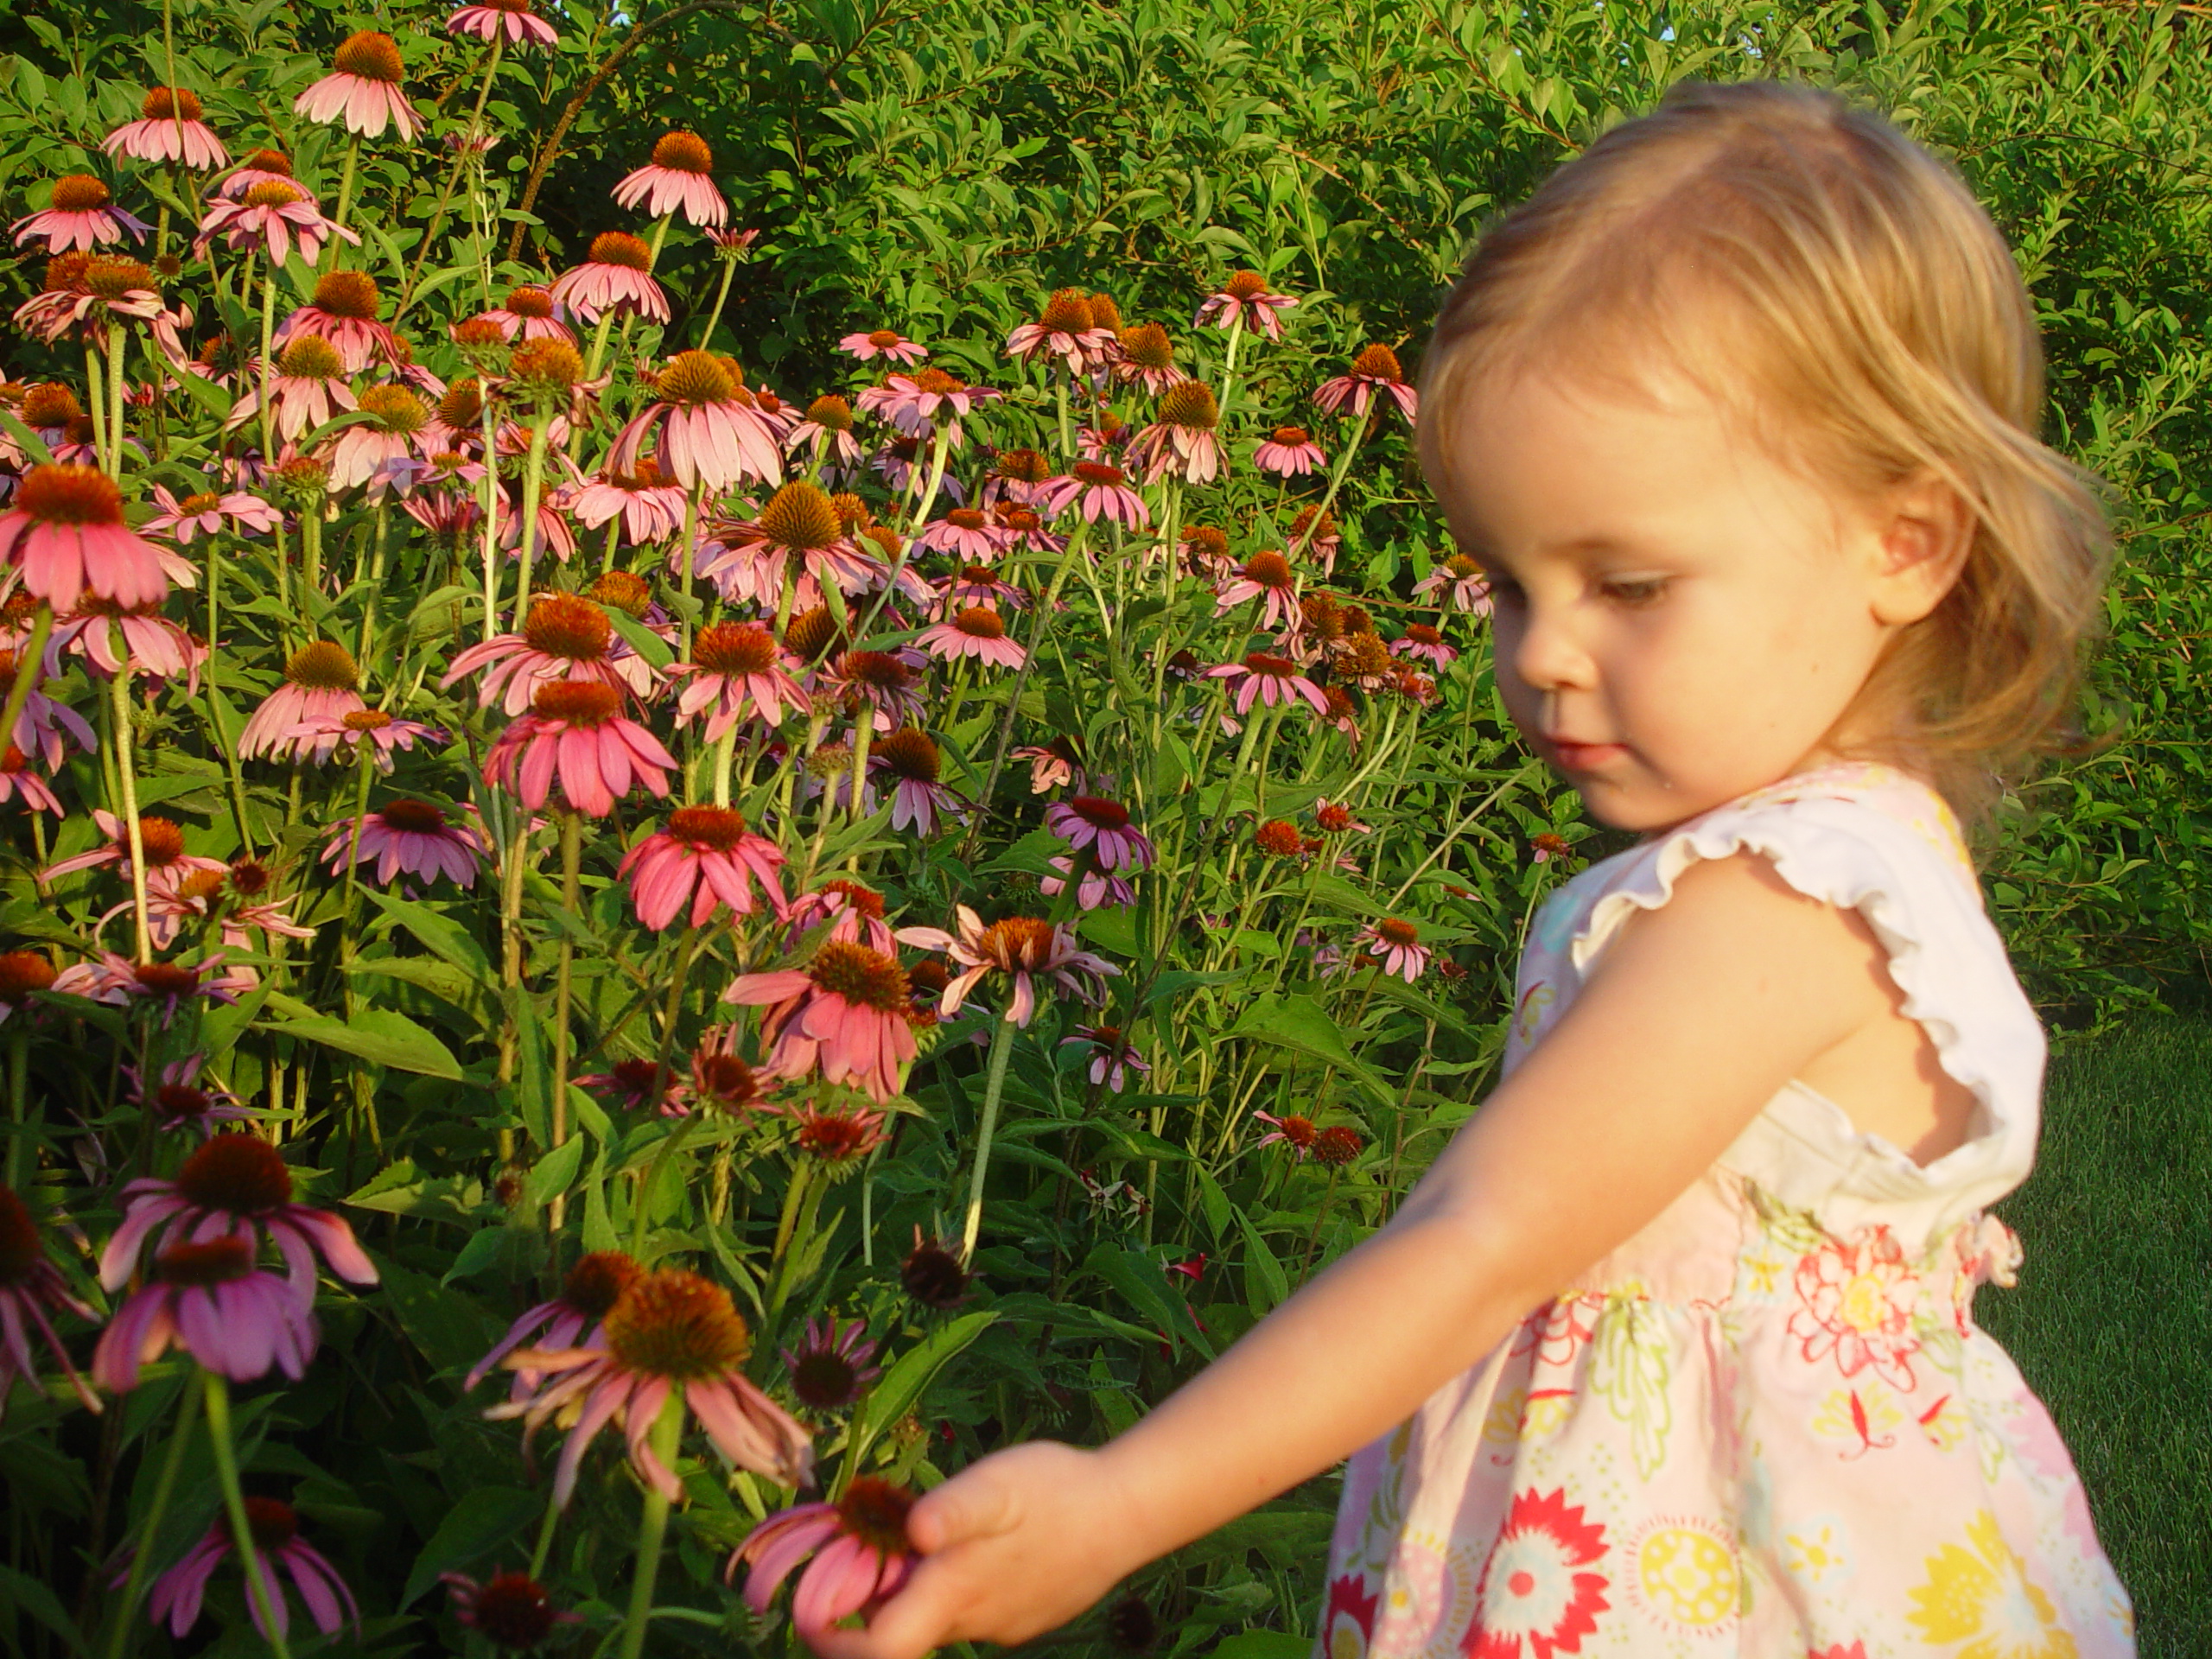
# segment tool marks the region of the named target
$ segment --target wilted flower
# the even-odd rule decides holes
[[[1262,1111],[1254,1111],[1255,1120],[1271,1125],[1271,1132],[1255,1143],[1256,1147],[1280,1142],[1287,1145],[1301,1161],[1313,1148],[1319,1132],[1310,1117],[1295,1114],[1287,1114],[1279,1117]]]
[[[397,43],[390,35],[365,30],[349,36],[334,53],[333,73],[308,86],[294,102],[295,112],[322,124],[342,120],[347,130],[363,137],[379,138],[389,123],[403,140],[411,142],[420,132],[419,118],[400,87],[404,68]]]
[[[99,1411],[101,1403],[72,1363],[66,1347],[52,1326],[48,1314],[66,1312],[89,1322],[96,1317],[92,1310],[69,1294],[60,1273],[47,1255],[39,1229],[28,1206],[11,1187],[0,1185],[0,1413],[17,1376],[35,1392],[43,1393],[29,1334],[35,1329],[81,1402],[92,1411]]]
[[[792,1143],[796,1149],[814,1160],[834,1180],[850,1172],[862,1158],[883,1142],[883,1113],[854,1105],[831,1109],[802,1105],[793,1114]]]
[[[1031,765],[1031,793],[1040,794],[1073,784],[1079,776],[1087,779],[1079,739],[1064,735],[1053,738],[1047,745],[1018,747],[1011,751],[1012,759],[1027,760]]]
[[[801,1578],[792,1605],[792,1622],[801,1638],[811,1641],[856,1612],[864,1617],[899,1592],[911,1574],[917,1558],[905,1532],[915,1495],[877,1477],[860,1474],[851,1480],[838,1502],[801,1504],[771,1517],[753,1531],[732,1555],[725,1577],[732,1577],[741,1561],[750,1567],[744,1597],[756,1612],[766,1612],[776,1591],[800,1562],[815,1556]]]
[[[979,982],[990,973],[1001,973],[1011,980],[1012,994],[1003,1018],[1026,1028],[1037,1009],[1036,982],[1047,979],[1081,1001],[1096,1002],[1103,995],[1103,976],[1119,974],[1118,968],[1077,946],[1072,929],[1039,918],[1015,915],[986,925],[972,908],[957,906],[957,936],[928,926],[900,929],[897,937],[904,943],[944,951],[965,969],[950,982],[939,1002],[942,1014],[956,1014]]]
[[[870,771],[896,781],[893,786],[892,826],[895,830],[911,829],[924,836],[935,833],[940,817],[956,822],[964,816],[967,803],[940,779],[942,760],[937,744],[920,730],[906,726],[879,741],[870,757]]]
[[[711,180],[712,161],[710,148],[695,134],[679,130],[666,133],[655,144],[650,162],[624,176],[612,193],[618,205],[634,210],[641,205],[655,219],[681,210],[692,226],[723,226],[728,219],[728,203]]]
[[[127,232],[143,241],[149,227],[142,221],[114,207],[108,187],[94,175],[78,174],[66,175],[54,181],[49,207],[15,222],[15,243],[44,239],[49,254],[60,254],[76,247],[89,251],[104,244],[118,241]]]
[[[244,1501],[258,1573],[279,1636],[289,1630],[289,1611],[277,1570],[289,1578],[317,1626],[327,1636],[335,1635],[349,1620],[359,1628],[359,1609],[351,1592],[330,1562],[298,1536],[297,1516],[289,1503],[251,1494]],[[219,1519],[195,1546],[156,1580],[149,1592],[149,1612],[154,1623],[167,1621],[173,1637],[182,1638],[198,1621],[207,1585],[218,1564],[234,1549],[234,1538],[227,1520]],[[266,1641],[271,1633],[263,1625],[259,1597],[246,1597],[254,1625]]]
[[[157,1082],[149,1087],[141,1082],[135,1067],[122,1068],[132,1088],[134,1097],[162,1131],[172,1133],[197,1130],[204,1138],[214,1135],[216,1123],[244,1120],[249,1114],[232,1091],[200,1083],[200,1077],[207,1055],[196,1052],[163,1065]]]
[[[183,1001],[195,996],[231,1005],[258,982],[249,969],[226,968],[226,950],[210,951],[196,963],[151,962],[141,964],[112,951],[101,951],[97,960],[73,964],[58,974],[51,988],[55,993],[77,995],[112,1006],[126,1006],[137,1001],[161,1005],[161,1025],[166,1029]]]

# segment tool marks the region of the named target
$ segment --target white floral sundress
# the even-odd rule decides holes
[[[1976,1285],[2013,1282],[2018,1242],[1986,1208],[2026,1178],[2037,1139],[2044,1038],[1986,915],[1954,818],[1929,789],[1894,769],[1854,766],[1804,774],[1710,812],[1580,874],[1539,912],[1522,963],[1506,1066],[1516,1065],[1572,1000],[1589,968],[1630,914],[1664,905],[1681,871],[1695,861],[1754,850],[1797,891],[1860,912],[1885,946],[1905,1009],[1934,1039],[1943,1068],[1976,1096],[1967,1141],[1923,1167],[1802,1084],[1787,1084],[1709,1171],[1648,1226],[1528,1319],[1487,1359],[1438,1390],[1408,1421],[1350,1460],[1332,1547],[1319,1659],[1550,1659],[1555,1655],[1673,1659],[2120,1659],[2135,1652],[2130,1604],[2099,1545],[2076,1472],[2048,1414],[2004,1351],[1972,1319]]]

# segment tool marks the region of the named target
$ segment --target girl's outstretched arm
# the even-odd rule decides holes
[[[950,1639],[1020,1642],[1073,1618],[1128,1573],[1320,1471],[1402,1420],[1440,1385],[1481,1359],[1528,1313],[1649,1221],[1703,1173],[1784,1083],[1872,1021],[1897,1017],[1882,950],[1859,917],[1796,894],[1760,858],[1740,855],[1686,870],[1670,902],[1627,925],[1566,1015],[1446,1147],[1389,1224],[1336,1262],[1131,1430],[1096,1452],[1040,1441],[993,1453],[923,1497],[911,1515],[908,1532],[927,1559],[865,1631],[832,1632],[817,1644],[828,1659],[911,1659]]]

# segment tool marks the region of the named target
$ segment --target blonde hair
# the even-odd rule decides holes
[[[1850,490],[1871,493],[1928,474],[1952,488],[1974,516],[1972,541],[1955,587],[1930,616],[1900,631],[1853,709],[1883,708],[1897,732],[1884,757],[1920,767],[1961,807],[1974,808],[1998,770],[2050,745],[2071,711],[2082,644],[2098,613],[2107,543],[2092,481],[2033,435],[2043,397],[2043,359],[2030,300],[2001,236],[1957,176],[1885,120],[1815,90],[1755,83],[1678,86],[1656,112],[1612,129],[1485,232],[1446,302],[1423,360],[1419,445],[1432,484],[1442,480],[1456,414],[1482,380],[1541,365],[1618,378],[1660,364],[1687,377],[1772,447]]]

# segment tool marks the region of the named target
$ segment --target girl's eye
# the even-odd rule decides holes
[[[1653,576],[1649,577],[1617,577],[1605,579],[1601,585],[1601,592],[1608,601],[1630,607],[1640,607],[1654,604],[1665,595],[1670,585],[1666,577]]]
[[[1525,602],[1525,592],[1518,582],[1503,575],[1491,574],[1486,578],[1490,595],[1495,604],[1518,607]]]

